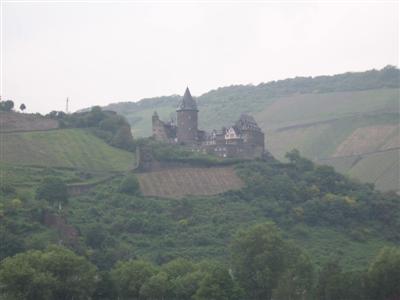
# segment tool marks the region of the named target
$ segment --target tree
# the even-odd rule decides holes
[[[0,104],[0,110],[8,112],[12,111],[14,107],[14,102],[11,100],[7,100],[5,101],[1,101]]]
[[[101,107],[99,106],[96,106],[92,107],[90,112],[86,115],[86,125],[89,127],[94,127],[98,126],[101,121],[106,117],[105,113],[103,112]]]
[[[271,223],[267,223],[255,226],[245,231],[239,231],[231,244],[233,274],[251,299],[272,299],[273,291],[278,287],[279,283],[290,270],[295,267],[301,253],[299,250],[290,243],[284,241],[280,233],[275,225]],[[308,288],[308,283],[301,283],[297,286]],[[307,270],[305,274],[310,273]]]
[[[320,273],[315,293],[316,299],[327,300],[345,299],[354,300],[361,300],[368,299],[365,293],[365,272],[354,271],[350,272],[343,272],[337,261],[331,261],[324,265]],[[372,299],[378,299],[377,297]]]
[[[14,234],[9,230],[8,230],[2,226],[3,227],[0,227],[0,261],[7,257],[15,254],[24,250],[24,240],[19,236]]]
[[[227,268],[219,264],[212,264],[210,269],[206,271],[203,277],[199,283],[199,286],[193,298],[193,299],[198,300],[227,300],[242,299],[243,292],[236,282],[234,281]]]
[[[22,112],[26,109],[26,105],[22,103],[19,108]]]
[[[278,286],[273,292],[274,296],[273,298],[279,300],[292,300],[297,299],[302,300],[309,299],[311,295],[314,276],[314,269],[309,256],[306,255],[298,251],[293,252],[293,256],[290,265],[281,277],[279,281]]]
[[[329,300],[340,299],[341,296],[340,287],[341,276],[342,270],[339,264],[335,261],[331,261],[324,265],[319,274],[318,282],[316,288],[316,295],[317,299],[325,300]]]
[[[0,273],[1,293],[8,299],[24,299],[28,300],[41,299],[48,300],[52,299],[53,293],[53,289],[56,284],[56,279],[49,273],[39,268],[42,263],[42,253],[39,251],[29,251],[29,252],[18,254],[13,257],[9,257],[3,260],[0,266]]]
[[[136,299],[140,297],[140,291],[142,287],[152,276],[156,274],[156,268],[150,263],[146,261],[140,260],[131,260],[133,261],[118,262],[111,272],[111,277],[114,284],[116,288],[118,296],[122,299]]]
[[[114,285],[111,279],[110,273],[107,271],[103,271],[99,273],[99,279],[97,282],[96,288],[93,294],[93,299],[98,300],[106,300],[115,299],[116,292],[114,286]]]
[[[111,141],[111,145],[112,145],[116,147],[130,151],[134,150],[134,146],[135,147],[132,135],[131,130],[129,125],[125,125],[118,128]]]
[[[314,166],[313,162],[305,158],[301,157],[299,150],[295,149],[293,149],[293,150],[285,154],[285,156],[290,162],[292,164],[299,170],[302,171],[309,171],[313,170]]]
[[[159,272],[158,274],[154,275],[147,280],[142,286],[139,293],[147,299],[166,299],[168,292],[171,288],[171,285],[168,279],[168,275],[164,272]]]
[[[384,247],[379,253],[372,262],[369,267],[367,276],[368,278],[368,293],[372,299],[383,299],[388,300],[400,298],[400,248],[396,247]]]
[[[94,249],[100,249],[103,245],[107,239],[108,235],[107,236],[107,232],[104,227],[100,224],[101,225],[97,224],[96,225],[92,225],[88,230],[86,234],[86,241],[87,245]]]
[[[122,194],[123,193],[131,195],[139,195],[140,193],[140,187],[139,182],[135,174],[131,173],[129,174],[127,174],[125,178],[122,181],[120,185],[119,190]]]
[[[182,258],[178,258],[167,263],[162,266],[161,270],[167,274],[169,278],[173,278],[172,279],[180,277],[185,275],[195,270],[195,268],[194,264],[190,261],[186,259]]]
[[[178,277],[172,280],[173,290],[173,296],[177,299],[191,299],[194,295],[198,289],[200,283],[204,276],[204,272],[200,270],[197,269],[192,272],[186,274],[182,276],[178,276]]]
[[[77,255],[68,249],[58,246],[53,246],[44,251],[40,251],[34,250],[18,254],[13,257],[9,257],[3,260],[0,265],[0,281],[1,293],[5,295],[7,299],[24,299],[28,300],[41,299],[60,299],[64,300],[71,299],[88,299],[94,291],[96,283],[96,268],[84,258]]]
[[[161,272],[166,274],[168,277],[168,294],[167,296],[173,299],[190,299],[192,295],[196,292],[198,286],[199,278],[195,273],[198,271],[194,263],[186,259],[179,258],[169,262],[161,266]]]
[[[60,210],[63,204],[67,203],[68,199],[68,192],[66,184],[60,179],[56,177],[45,177],[39,186],[36,191],[36,199],[40,200],[44,200],[48,201],[51,205],[57,204]]]

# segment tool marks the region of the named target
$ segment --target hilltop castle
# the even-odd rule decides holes
[[[192,150],[215,155],[219,157],[236,158],[254,158],[261,157],[265,154],[264,139],[264,134],[252,116],[246,114],[242,114],[237,122],[233,125],[229,127],[224,127],[220,130],[214,130],[210,133],[198,129],[198,110],[197,105],[190,93],[188,87],[177,108],[177,122],[165,122],[161,121],[156,111],[152,117],[152,123],[153,137],[157,140],[165,142],[184,145],[191,148]]]

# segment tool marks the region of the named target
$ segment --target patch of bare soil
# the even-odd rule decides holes
[[[43,221],[44,225],[57,230],[63,243],[69,245],[73,245],[71,246],[77,245],[79,236],[79,234],[78,230],[74,227],[68,224],[64,218],[58,215],[53,214],[48,212],[45,212],[43,217]]]

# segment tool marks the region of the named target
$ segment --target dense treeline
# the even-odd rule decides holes
[[[251,106],[256,103],[275,97],[279,97],[301,93],[323,93],[334,92],[355,91],[384,88],[396,88],[400,87],[400,72],[398,68],[394,66],[389,65],[379,70],[374,69],[363,72],[350,72],[329,76],[303,77],[297,77],[288,79],[273,81],[256,85],[235,85],[216,89],[202,95],[196,99],[199,105],[207,107],[212,103],[234,103],[239,101]],[[138,102],[124,102],[111,104],[105,108],[115,111],[124,115],[130,112],[152,108],[156,109],[157,106],[175,106],[180,97],[175,95],[174,96],[143,99]],[[131,120],[132,124],[136,121]]]
[[[111,145],[125,150],[132,151],[135,149],[134,143],[129,124],[124,117],[111,111],[103,111],[100,106],[95,106],[88,111],[75,113],[71,114],[67,114],[61,111],[53,111],[46,115],[47,117],[58,120],[61,128],[88,128],[98,137],[104,140]]]
[[[343,272],[337,263],[331,262],[325,265],[321,270],[317,270],[308,255],[294,244],[283,239],[281,234],[273,224],[267,223],[254,226],[246,231],[238,231],[230,245],[230,262],[208,261],[196,262],[182,258],[173,260],[161,265],[156,265],[148,261],[140,259],[117,262],[110,271],[99,272],[87,259],[59,246],[52,246],[43,251],[33,250],[7,258],[0,263],[0,299],[30,299],[160,299],[230,300],[239,299],[265,300],[312,299],[324,300],[337,299],[355,300],[362,299],[397,299],[400,295],[400,248],[384,248],[371,262],[367,269],[356,272]]]
[[[384,88],[397,88],[400,84],[400,72],[397,67],[389,65],[380,70],[375,70],[375,69],[363,72],[350,72],[329,76],[303,77],[298,77],[258,84],[256,88],[261,89],[266,97],[275,97],[288,95],[296,93],[323,93],[332,92],[353,91],[373,89]],[[230,89],[232,87],[226,87],[215,91],[226,89]]]

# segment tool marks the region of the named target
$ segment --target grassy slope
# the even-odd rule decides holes
[[[134,160],[134,154],[109,146],[105,142],[82,129],[65,129],[52,131],[1,134],[1,163],[17,165],[51,167],[63,167],[80,169],[90,171],[124,171],[129,169],[133,166]]]

